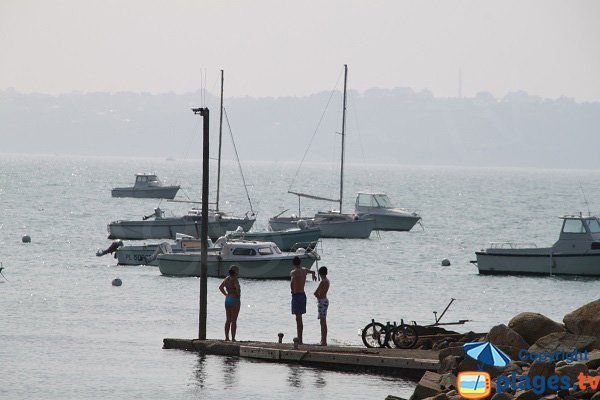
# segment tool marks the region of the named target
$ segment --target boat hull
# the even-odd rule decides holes
[[[115,221],[108,224],[109,239],[122,239],[133,240],[156,239],[175,239],[177,233],[188,235],[198,238],[200,236],[202,221],[201,217],[189,216],[175,218],[163,218],[154,220],[140,221]],[[254,218],[236,218],[229,217],[214,221],[209,221],[208,226],[208,235],[211,239],[215,240],[230,231],[233,231],[240,227],[245,231],[250,230],[255,220]]]
[[[158,266],[157,255],[169,252],[178,253],[186,251],[193,251],[200,252],[201,250],[200,239],[195,239],[177,247],[176,243],[170,244],[166,242],[140,245],[123,246],[115,251],[115,256],[118,265],[143,265]],[[217,247],[209,247],[208,252],[215,252],[219,250]]]
[[[358,214],[362,217],[375,219],[375,223],[374,230],[385,231],[409,231],[418,223],[421,218],[419,216],[409,215],[378,214],[376,213],[369,213],[365,214]]]
[[[174,199],[177,193],[181,186],[162,186],[164,187],[146,188],[136,188],[132,187],[116,188],[112,189],[111,193],[113,197],[147,198],[155,198]]]
[[[321,231],[321,238],[336,238],[357,239],[368,238],[375,226],[375,220],[371,219],[358,219],[338,221],[320,221],[316,220],[303,220],[311,223],[311,226],[318,227]],[[268,220],[272,230],[283,230],[292,228],[298,226],[298,222],[302,219],[287,217],[279,217]]]
[[[299,256],[302,261],[302,265],[307,268],[311,268],[315,261],[314,257],[310,255],[301,255],[293,254],[284,257],[263,259],[259,260],[241,257],[224,259],[219,256],[208,254],[208,261],[207,276],[222,278],[228,275],[228,271],[233,264],[239,267],[239,278],[262,279],[289,279],[293,268],[292,261],[295,256]],[[162,254],[158,256],[158,264],[161,274],[169,276],[190,277],[199,277],[201,272],[201,253],[181,253],[179,254]]]
[[[274,231],[260,232],[253,232],[235,233],[231,234],[231,238],[255,241],[266,241],[273,242],[283,251],[290,251],[299,247],[306,248],[314,245],[321,237],[321,229],[316,227],[315,228],[299,229]]]
[[[600,251],[592,251],[585,253],[552,253],[543,249],[534,249],[530,251],[494,252],[488,251],[476,252],[477,262],[477,266],[480,274],[514,274],[547,275],[567,275],[590,276],[600,276]]]
[[[156,266],[158,265],[156,259],[151,262],[146,261],[152,257],[159,248],[159,244],[147,244],[149,245],[131,246],[125,246],[115,251],[115,256],[118,265],[151,265]]]

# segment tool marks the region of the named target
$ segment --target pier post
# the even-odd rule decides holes
[[[205,107],[192,109],[195,114],[200,114],[203,118],[203,148],[202,199],[202,214],[201,233],[200,237],[201,241],[201,264],[200,285],[199,308],[199,324],[198,339],[206,340],[207,303],[207,269],[208,209],[209,179],[209,109]]]

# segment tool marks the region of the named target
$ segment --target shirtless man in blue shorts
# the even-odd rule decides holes
[[[317,278],[315,272],[302,266],[301,261],[299,257],[294,257],[293,262],[294,268],[291,272],[291,281],[290,285],[292,294],[291,311],[296,317],[297,335],[298,343],[302,344],[303,327],[302,314],[306,314],[306,303],[307,299],[304,290],[306,279],[306,275],[310,273],[314,282]]]

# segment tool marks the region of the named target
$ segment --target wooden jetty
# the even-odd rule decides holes
[[[182,339],[166,338],[162,340],[164,349],[176,349],[214,355],[233,356],[282,363],[294,363],[321,368],[336,370],[384,374],[419,379],[428,371],[437,371],[438,365],[438,352],[430,350],[412,350],[376,348],[365,348],[337,346],[299,345],[294,349],[294,344],[245,341],[239,342],[216,340]]]

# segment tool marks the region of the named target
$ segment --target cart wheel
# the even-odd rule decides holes
[[[385,328],[383,324],[377,322],[373,322],[364,327],[362,334],[362,340],[364,344],[367,348],[372,348],[381,347],[381,343],[383,343],[385,335]]]
[[[415,346],[418,340],[418,336],[416,332],[415,328],[409,325],[399,325],[392,333],[392,339],[396,347],[403,349],[409,349]]]

